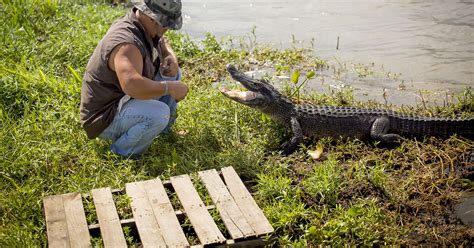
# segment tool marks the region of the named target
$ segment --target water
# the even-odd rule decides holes
[[[206,32],[211,32],[217,36],[251,37],[253,28],[258,42],[270,44],[278,48],[287,48],[292,46],[313,48],[315,55],[329,61],[335,67],[325,72],[320,72],[325,82],[313,81],[309,87],[315,90],[325,90],[329,88],[351,87],[357,97],[363,99],[372,99],[397,104],[413,104],[420,101],[420,92],[426,95],[430,93],[433,97],[429,101],[427,96],[423,99],[439,105],[450,94],[459,92],[469,86],[474,86],[474,0],[456,1],[431,0],[427,1],[403,0],[392,1],[388,0],[355,0],[349,1],[331,0],[294,0],[290,1],[272,0],[251,1],[247,0],[216,0],[212,1],[200,0],[183,0],[184,25],[183,31],[198,39],[202,39]],[[359,77],[364,68],[370,73],[365,77]],[[338,37],[340,46],[336,50]]]

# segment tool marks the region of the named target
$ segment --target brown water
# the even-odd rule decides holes
[[[278,48],[298,47],[313,48],[315,55],[328,60],[334,66],[330,69],[319,73],[324,82],[317,80],[312,81],[308,88],[316,90],[347,88],[353,89],[356,96],[361,99],[372,99],[397,104],[413,104],[421,100],[420,92],[424,95],[423,99],[439,105],[452,93],[460,92],[468,86],[474,86],[474,0],[456,1],[431,0],[427,1],[399,0],[395,1],[385,0],[355,0],[349,1],[331,0],[296,0],[288,1],[274,0],[242,1],[230,0],[183,0],[185,21],[182,30],[197,39],[203,38],[206,32],[211,32],[218,37],[231,36],[252,39],[252,29],[258,43],[268,43]],[[336,50],[338,38],[340,44]]]

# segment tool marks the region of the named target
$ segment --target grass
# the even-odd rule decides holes
[[[355,140],[340,140],[322,139],[311,144],[288,157],[278,155],[279,146],[289,136],[285,129],[256,111],[226,99],[213,86],[213,82],[230,80],[225,71],[225,64],[234,63],[243,69],[252,69],[257,65],[270,65],[280,71],[304,70],[323,67],[326,62],[307,54],[304,49],[277,50],[270,47],[236,39],[219,40],[210,33],[200,42],[178,32],[169,34],[184,72],[184,80],[191,89],[187,98],[179,106],[179,117],[173,131],[185,134],[157,138],[144,159],[139,162],[119,158],[109,151],[107,141],[88,140],[79,123],[79,109],[81,77],[90,54],[111,23],[126,11],[119,5],[114,7],[105,1],[70,1],[2,0],[1,8],[0,87],[0,243],[1,247],[37,247],[46,245],[45,219],[42,210],[42,197],[49,195],[71,192],[88,193],[91,189],[101,187],[122,188],[125,183],[157,177],[166,179],[171,176],[213,168],[233,166],[244,180],[253,186],[249,188],[276,230],[270,243],[281,245],[305,246],[312,245],[357,246],[390,245],[433,245],[466,246],[473,242],[473,229],[464,226],[452,216],[452,206],[464,192],[473,191],[472,162],[473,142],[454,136],[445,140],[433,138],[406,141],[397,148],[387,149]],[[444,107],[410,106],[401,107],[355,100],[350,92],[305,95],[305,100],[321,104],[387,107],[406,112],[442,116],[473,116],[474,100],[471,90],[465,90],[457,102]],[[307,156],[305,151],[323,147],[323,157],[315,160]],[[116,200],[119,205],[127,205],[128,198],[119,195]],[[119,213],[125,218],[130,216],[129,209]],[[94,210],[90,209],[89,221],[94,219]],[[128,237],[129,244],[134,245],[133,237]],[[100,247],[100,239],[93,242]]]

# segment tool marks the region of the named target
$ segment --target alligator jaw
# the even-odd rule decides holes
[[[237,70],[235,66],[228,64],[226,68],[232,78],[238,82],[249,91],[243,91],[233,90],[221,89],[221,93],[222,93],[227,97],[233,100],[251,107],[255,107],[260,108],[268,102],[265,98],[261,91],[265,84],[248,76],[241,72]]]
[[[259,98],[261,97],[260,94],[253,92],[249,91],[229,90],[224,88],[219,90],[225,96],[229,98],[242,104],[249,105],[255,105]]]
[[[250,92],[241,93],[225,90],[220,91],[227,97],[238,102],[246,105],[250,107],[256,108],[270,115],[274,112],[289,111],[293,108],[293,104],[283,96],[270,84],[264,80],[254,79],[237,70],[235,66],[229,64],[227,66],[227,70],[234,80],[238,82]]]

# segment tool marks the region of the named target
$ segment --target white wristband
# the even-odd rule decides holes
[[[168,85],[168,81],[162,81],[162,84],[164,84],[165,90],[164,89],[164,94],[162,95],[168,95],[168,89],[169,91]]]

